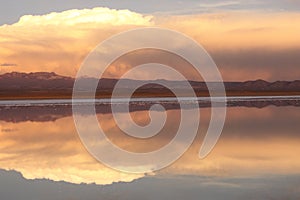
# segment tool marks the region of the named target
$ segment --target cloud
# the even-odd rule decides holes
[[[143,26],[148,26],[152,24],[152,16],[148,15],[144,15],[126,10],[117,10],[106,8],[93,8],[95,9],[70,10],[59,13],[52,13],[44,15],[39,15],[35,16],[29,15],[24,16],[16,23],[12,25],[5,25],[0,27],[0,63],[11,59],[18,65],[10,69],[2,69],[2,72],[17,71],[27,72],[34,71],[54,71],[60,74],[71,76],[75,76],[77,71],[85,57],[100,42],[114,34],[133,28]]]
[[[184,33],[196,40],[206,48],[213,58],[218,66],[225,80],[238,81],[251,80],[260,78],[271,81],[282,80],[291,80],[298,79],[299,75],[298,71],[299,61],[298,55],[300,48],[300,39],[298,36],[300,32],[300,15],[297,13],[289,13],[285,12],[277,13],[245,12],[221,12],[219,13],[183,16],[170,16],[163,19],[158,16],[154,18],[155,24],[159,26],[174,29]],[[186,69],[187,65],[182,62],[176,62],[180,67]],[[139,54],[138,59],[149,56],[147,51],[147,55]],[[169,55],[162,55],[166,61]],[[131,59],[126,60],[132,65]],[[196,74],[191,71],[186,70],[192,74]],[[116,70],[121,73],[123,70]],[[119,74],[115,74],[117,78]]]
[[[208,14],[175,16],[170,16],[172,17],[162,19],[157,17],[155,21],[157,25],[174,29],[185,33],[195,39],[206,47],[210,49],[214,48],[239,49],[259,47],[274,48],[279,48],[298,47],[300,43],[300,39],[298,35],[300,32],[300,13],[284,12],[271,12],[263,13],[265,12],[243,11],[237,12],[231,11],[233,12],[221,12]]]
[[[87,9],[77,10],[79,9],[68,10],[60,13],[56,12],[44,15],[35,15],[37,16],[30,15],[26,15],[20,18],[19,22],[18,22],[12,26],[41,26],[56,25],[75,26],[73,25],[92,23],[96,25],[98,23],[104,24],[108,24],[112,26],[125,25],[150,25],[152,16],[144,16],[141,14],[129,11],[130,10],[118,10],[100,7],[91,9]]]
[[[300,13],[278,12],[267,12],[269,13],[241,11],[239,12],[222,12],[209,14],[180,16],[175,16],[165,19],[155,21],[162,26],[180,31],[191,37],[204,46],[209,52],[219,68],[225,80],[232,81],[240,81],[257,79],[259,78],[271,81],[280,80],[290,80],[299,79],[299,71],[300,61],[298,56],[300,48],[300,39],[298,36],[300,33]]]
[[[300,65],[300,46],[296,48],[279,49],[267,48],[258,48],[232,49],[222,50],[222,49],[210,52],[212,57],[217,65],[223,72],[223,78],[226,80],[244,80],[265,79],[273,81],[278,80],[295,80],[299,79],[300,75],[299,67]],[[229,74],[225,71],[234,71],[234,73]]]

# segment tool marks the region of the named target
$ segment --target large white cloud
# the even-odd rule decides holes
[[[33,26],[39,25],[37,26],[58,25],[74,25],[88,23],[99,23],[113,25],[150,25],[151,23],[152,16],[147,16],[127,10],[118,10],[100,7],[90,9],[84,9],[80,10],[76,9],[64,11],[59,13],[55,12],[49,14],[43,15],[26,15],[20,18],[19,22],[13,25],[22,26]]]
[[[79,9],[68,10],[63,12],[55,12],[44,15],[24,15],[17,23],[10,25],[6,25],[0,26],[0,63],[15,63],[14,67],[1,67],[1,73],[15,71],[29,72],[40,71],[53,71],[57,73],[70,76],[74,76],[85,56],[99,43],[112,35],[128,29],[133,28],[148,26],[153,24],[152,20],[153,16],[141,14],[127,10],[120,10],[98,7],[99,8],[77,10]]]

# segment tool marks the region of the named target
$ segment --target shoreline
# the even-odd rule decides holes
[[[41,100],[62,99],[66,99],[64,100],[72,99],[72,92],[38,92],[15,93],[10,92],[4,93],[0,91],[0,101],[19,100]],[[284,96],[300,96],[300,92],[270,91],[262,91],[264,92],[258,91],[259,92],[253,91],[227,91],[226,94],[227,97],[253,97]],[[177,97],[172,93],[149,93],[151,92],[145,93],[134,93],[131,98],[160,98]],[[111,99],[111,93],[99,93],[94,97],[97,99]],[[210,97],[209,92],[196,92],[196,97]],[[192,97],[183,93],[183,94],[178,97]],[[83,95],[80,99],[84,99],[91,96],[88,96]],[[123,98],[127,96],[120,95],[116,98]],[[222,95],[219,96],[222,97]]]

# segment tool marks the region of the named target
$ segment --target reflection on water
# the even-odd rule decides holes
[[[201,108],[201,122],[197,138],[189,150],[175,163],[169,167],[150,175],[140,174],[126,174],[109,169],[91,157],[82,144],[76,132],[72,116],[68,107],[51,107],[1,108],[7,115],[1,114],[0,129],[0,163],[1,169],[14,170],[21,173],[26,179],[39,179],[44,178],[56,181],[65,181],[71,183],[86,183],[109,184],[120,181],[130,182],[139,178],[145,177],[146,182],[156,177],[166,181],[171,177],[177,177],[191,183],[197,182],[206,177],[212,177],[223,180],[234,178],[239,179],[249,177],[259,179],[266,176],[286,177],[300,175],[300,133],[300,107],[290,106],[269,106],[258,109],[257,107],[228,107],[227,118],[224,130],[218,143],[210,155],[201,161],[198,157],[198,152],[206,132],[210,116],[210,108]],[[145,152],[152,151],[165,145],[173,138],[178,126],[180,111],[175,106],[167,110],[168,120],[166,126],[159,135],[148,140],[140,140],[128,137],[118,129],[109,110],[108,105],[98,107],[97,115],[101,125],[106,132],[109,139],[119,146],[127,150],[137,152]],[[142,109],[132,109],[131,115],[137,124],[146,125],[149,121],[149,112]],[[289,185],[289,180],[277,178],[278,183],[282,180],[285,186]],[[214,181],[210,180],[210,186],[219,187]],[[28,115],[24,116],[20,110],[24,109]],[[295,183],[291,181],[289,189]],[[299,194],[299,189],[292,191]],[[238,188],[240,183],[236,182]],[[43,113],[39,111],[45,109]],[[87,112],[86,117],[90,117]],[[99,112],[102,108],[103,112]]]

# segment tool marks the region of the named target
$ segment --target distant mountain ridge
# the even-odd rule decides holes
[[[0,75],[0,96],[5,96],[8,94],[13,97],[15,93],[21,94],[29,91],[33,91],[37,94],[39,92],[51,93],[58,92],[58,95],[63,95],[70,96],[72,92],[75,79],[71,77],[63,76],[57,74],[53,72],[45,72],[25,73],[13,72]],[[290,92],[294,94],[300,94],[300,80],[290,81],[283,81],[269,82],[262,80],[254,80],[256,81],[234,82],[224,82],[227,93],[236,93],[241,94],[245,93],[266,92],[279,93],[286,92]],[[160,84],[163,83],[167,83],[173,88],[178,88],[184,90],[183,81],[156,80],[157,84],[150,83],[149,81],[133,80],[125,79],[124,89],[128,89],[137,84],[144,85],[138,90],[142,93],[155,93],[156,95],[163,94],[171,94],[171,92]],[[118,80],[116,79],[101,79],[96,92],[110,94]],[[195,92],[204,93],[208,92],[205,82],[189,81]],[[83,85],[89,85],[90,82],[93,82],[97,79],[91,78],[82,78],[78,81],[82,81]]]
[[[73,88],[74,81],[75,79],[71,77],[63,76],[57,74],[53,72],[45,72],[25,73],[13,72],[0,75],[0,89],[17,89],[24,88],[53,89],[61,88],[62,89],[68,89]],[[255,81],[235,82],[224,82],[226,89],[233,90],[271,90],[275,91],[277,90],[300,91],[300,80],[290,81],[284,81],[268,82],[260,79]],[[107,79],[105,78],[100,81],[99,87],[107,89],[114,87],[118,80],[116,79]],[[204,82],[190,81],[191,85],[195,88],[203,89],[207,89]],[[172,85],[180,87],[182,81],[157,80],[158,83],[167,82],[172,82],[175,83],[170,85]],[[147,84],[148,81],[132,80],[126,80],[130,83],[127,85],[134,85],[135,82],[143,83]],[[160,86],[153,84],[148,84],[147,88],[155,87],[153,88],[159,88]],[[87,81],[93,78],[81,78]]]
[[[0,76],[0,90],[21,89],[56,89],[58,88],[65,89],[73,87],[73,85],[74,79],[70,77],[62,76],[55,74],[57,73],[51,72],[52,73],[45,72],[27,73],[11,72],[13,73],[8,73],[1,75]]]

